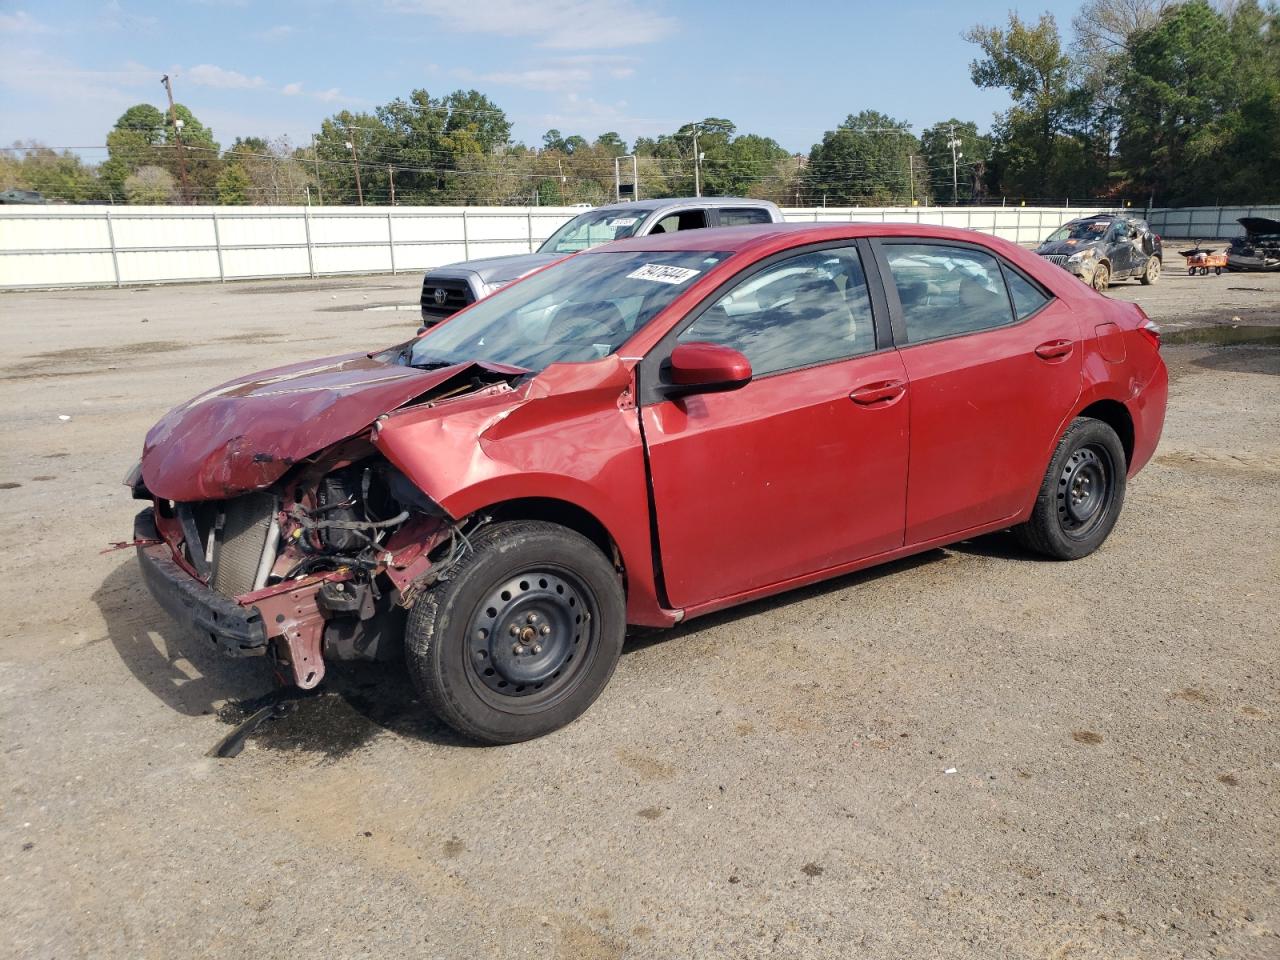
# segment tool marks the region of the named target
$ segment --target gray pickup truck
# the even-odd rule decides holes
[[[784,219],[778,206],[768,201],[726,197],[647,199],[590,209],[564,223],[534,253],[475,259],[434,268],[425,275],[420,296],[422,324],[430,326],[507,284],[560,258],[618,239],[702,228],[780,222]]]

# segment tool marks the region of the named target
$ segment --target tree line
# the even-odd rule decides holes
[[[963,35],[977,52],[969,71],[976,86],[1006,90],[1012,103],[982,135],[975,120],[951,117],[913,134],[910,125],[871,108],[850,115],[804,154],[791,154],[769,136],[741,131],[727,118],[709,117],[629,145],[614,131],[589,138],[550,129],[534,147],[512,142],[510,119],[498,105],[477,90],[458,90],[438,98],[420,89],[369,111],[340,111],[325,119],[306,144],[283,137],[240,136],[225,150],[186,105],[167,113],[143,103],[124,112],[106,136],[107,159],[95,167],[74,154],[28,143],[0,152],[0,186],[31,190],[67,202],[270,204],[601,204],[615,198],[615,178],[631,185],[634,154],[638,196],[745,195],[791,205],[1019,202],[1099,199],[1176,205],[1280,202],[1280,4],[1235,0],[1220,7],[1203,0],[1086,0],[1073,22],[1075,43],[1068,46],[1051,14],[1030,23],[1011,13],[1004,24],[975,26]]]

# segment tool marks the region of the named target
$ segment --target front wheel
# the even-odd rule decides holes
[[[1074,560],[1091,554],[1104,542],[1117,521],[1125,496],[1127,463],[1123,447],[1115,431],[1102,421],[1081,416],[1072,422],[1058,444],[1043,481],[1030,519],[1013,530],[1025,547],[1055,559]]]
[[[1149,258],[1141,275],[1140,280],[1143,285],[1150,285],[1155,283],[1159,279],[1161,271],[1161,261],[1154,255]]]
[[[1110,267],[1106,264],[1099,264],[1095,269],[1091,282],[1092,288],[1101,293],[1106,291],[1110,287],[1111,272]]]
[[[447,578],[434,584],[414,605],[405,631],[408,670],[426,705],[445,723],[472,739],[489,744],[514,743],[546,734],[575,720],[595,701],[613,674],[625,637],[625,601],[619,573],[596,545],[572,530],[540,520],[495,523],[470,539],[472,550],[452,567]]]

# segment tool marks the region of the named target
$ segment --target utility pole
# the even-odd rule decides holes
[[[318,154],[318,142],[316,134],[312,133],[313,151],[313,157],[317,181],[317,185],[318,201],[319,205],[324,205],[323,193],[320,166],[320,162]]]
[[[394,173],[394,169],[390,163],[387,167],[390,189],[390,203],[393,207],[395,204],[395,194]]]
[[[960,140],[956,137],[954,124],[950,124],[950,138],[948,142],[952,154],[953,176],[953,205],[958,205],[958,177],[957,173],[958,165],[958,159],[962,157],[962,153],[957,152],[957,149],[961,144]]]
[[[163,75],[162,83],[166,89],[168,98],[170,119],[174,128],[175,146],[178,153],[180,178],[183,198],[184,203],[190,205],[191,199],[187,177],[185,152],[181,137],[181,130],[184,123],[177,117],[170,79],[168,75]]]
[[[348,140],[345,145],[350,149],[353,159],[359,206],[363,206],[363,198],[360,174],[360,167],[355,142],[355,138],[348,126],[347,131]]]
[[[914,158],[912,154],[908,154],[909,168],[909,186],[911,205],[915,206],[914,189]]]

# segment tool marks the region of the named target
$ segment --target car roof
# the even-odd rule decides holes
[[[744,206],[770,208],[775,206],[771,201],[737,197],[682,197],[678,198],[658,198],[615,203],[595,208],[596,211],[621,211],[625,210],[649,213],[657,210],[678,207],[684,208],[691,207],[699,208]]]
[[[994,237],[968,229],[915,223],[847,222],[791,222],[689,230],[616,241],[585,251],[578,255],[596,255],[601,253],[633,251],[683,251],[740,252],[771,245],[789,246],[807,243],[875,236],[890,237],[917,237],[925,239],[959,240],[989,246]]]

